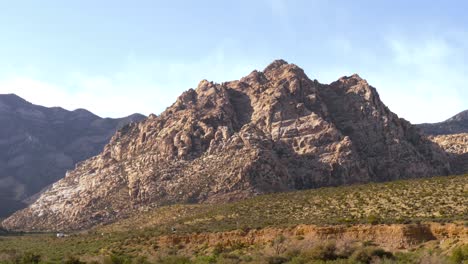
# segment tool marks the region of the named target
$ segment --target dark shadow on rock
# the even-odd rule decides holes
[[[423,243],[428,241],[435,240],[437,239],[432,232],[429,226],[422,224],[418,224],[414,225],[409,225],[404,227],[403,231],[403,235],[407,240],[407,242],[413,245],[415,245]]]
[[[227,91],[229,96],[230,102],[234,109],[236,114],[237,114],[237,123],[235,127],[234,128],[235,131],[239,131],[243,126],[251,121],[251,117],[253,112],[253,107],[252,109],[250,98],[245,94],[239,91],[232,89],[228,89]]]

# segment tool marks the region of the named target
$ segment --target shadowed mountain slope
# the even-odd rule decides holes
[[[117,129],[130,122],[142,120],[144,116],[136,114],[120,119],[101,118],[84,109],[78,109],[74,111],[68,111],[59,107],[48,108],[32,104],[13,94],[1,94],[0,100],[0,217],[10,214],[16,210],[25,206],[22,200],[40,191],[45,187],[64,177],[66,171],[73,168],[76,163],[98,154],[108,142]]]
[[[426,123],[427,124],[421,124],[417,125],[425,134],[432,135],[446,135],[453,134],[468,133],[468,109],[462,112],[445,121],[437,123],[430,124]]]

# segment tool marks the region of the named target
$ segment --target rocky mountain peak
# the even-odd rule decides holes
[[[11,93],[12,94],[1,94],[0,99],[0,101],[4,102],[19,103],[17,102],[27,103],[27,101],[15,94]]]
[[[446,122],[459,121],[463,121],[468,122],[468,110],[464,110],[466,111],[463,111],[458,114],[447,120],[446,121]]]
[[[429,135],[444,135],[453,134],[468,133],[468,110],[466,110],[442,122],[431,124],[420,124],[416,126],[426,134]]]
[[[85,109],[79,108],[72,111],[75,115],[76,113],[76,117],[85,118],[98,118],[98,116],[87,110]]]
[[[286,61],[282,60],[276,60],[264,69],[263,74],[269,79],[274,79],[297,78],[307,78],[307,77],[304,72],[303,69],[294,64],[287,63]]]
[[[263,71],[265,73],[272,71],[274,71],[286,65],[289,65],[289,63],[282,59],[277,59],[279,60],[275,60],[266,67]]]
[[[204,80],[196,87],[185,92],[159,116],[152,116],[144,121],[126,126],[117,132],[101,154],[82,163],[45,193],[29,208],[15,214],[4,222],[6,228],[27,230],[33,228],[44,230],[79,229],[124,217],[137,209],[181,202],[213,202],[230,201],[264,193],[364,182],[446,174],[450,172],[447,155],[434,144],[424,138],[407,122],[397,117],[380,100],[377,91],[357,75],[342,78],[329,85],[310,80],[301,68],[278,59],[261,71],[254,71],[240,80],[218,84]]]
[[[352,88],[357,89],[372,90],[371,87],[366,80],[361,78],[358,74],[354,74],[350,76],[344,76],[340,78],[335,82],[330,85],[335,86],[340,86],[342,90],[343,89],[348,89],[352,87]]]
[[[15,94],[0,94],[0,110],[15,109],[21,107],[27,107],[31,105],[30,103]]]

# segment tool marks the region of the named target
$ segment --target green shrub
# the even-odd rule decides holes
[[[326,242],[326,243],[318,245],[302,254],[304,258],[314,260],[334,260],[338,257],[336,253],[336,246],[335,242]]]
[[[247,247],[248,246],[244,243],[239,241],[234,241],[230,247],[231,250],[233,251],[243,249]]]
[[[371,224],[372,225],[376,225],[380,223],[381,223],[381,219],[378,216],[374,215],[369,215],[367,218],[367,222]]]
[[[270,264],[282,264],[288,262],[289,260],[288,258],[280,256],[271,256],[267,258],[267,263]]]
[[[452,251],[452,253],[450,257],[450,261],[455,264],[461,264],[465,262],[468,262],[468,244],[467,244],[459,247],[458,247]]]
[[[239,258],[243,261],[241,262],[249,262],[253,261],[253,257],[249,255],[244,255]]]
[[[132,262],[134,264],[150,264],[150,263],[147,259],[147,257],[139,256],[140,257],[136,257]]]
[[[104,259],[104,264],[132,264],[131,258],[126,256],[122,256],[114,254],[107,256]]]
[[[199,264],[213,264],[217,262],[217,256],[212,255],[210,256],[200,256],[195,259],[194,263]]]
[[[286,252],[285,256],[290,259],[291,259],[300,255],[301,253],[302,252],[298,249],[293,249],[289,250],[288,252]]]
[[[37,254],[29,252],[26,253],[25,252],[21,258],[20,263],[23,264],[36,264],[40,262],[41,258],[41,256]]]
[[[273,240],[271,244],[274,249],[276,254],[278,255],[284,252],[285,248],[284,242],[286,241],[286,237],[284,235],[280,234]]]
[[[387,252],[382,249],[373,247],[365,247],[367,248],[362,248],[358,249],[351,255],[350,260],[355,262],[366,263],[371,263],[372,260],[377,258],[380,259],[392,259],[393,257],[392,253]]]
[[[305,264],[309,262],[305,257],[301,256],[295,256],[297,257],[293,257],[288,263],[289,264]]]
[[[74,256],[70,256],[66,258],[63,262],[63,264],[86,264],[86,262],[84,262],[80,261],[80,259]]]
[[[241,259],[240,255],[230,252],[232,253],[223,253],[218,257],[217,262],[217,263],[222,264],[234,264],[241,263]]]
[[[158,264],[190,264],[191,262],[189,258],[181,256],[167,256],[167,257],[159,259]]]
[[[217,243],[214,247],[213,250],[213,254],[215,255],[219,255],[227,250],[226,249],[221,243]]]

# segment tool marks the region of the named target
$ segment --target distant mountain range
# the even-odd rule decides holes
[[[374,182],[452,174],[451,156],[421,133],[419,129],[390,111],[381,101],[376,90],[358,75],[343,77],[330,84],[323,84],[311,79],[296,65],[277,59],[262,71],[254,71],[240,80],[222,83],[201,81],[196,89],[190,89],[182,94],[175,103],[158,116],[152,115],[142,122],[131,124],[119,130],[100,154],[81,163],[72,171],[46,191],[30,207],[14,214],[3,222],[4,227],[15,230],[76,230],[114,221],[153,207],[176,203],[216,203],[242,199],[260,194],[367,182]]]
[[[74,111],[70,111],[57,107],[48,108],[32,104],[13,94],[0,94],[0,213],[0,217],[8,215],[25,206],[23,200],[40,191],[47,186],[64,177],[66,171],[74,168],[77,163],[98,154],[109,141],[112,135],[120,128],[129,123],[143,120],[145,116],[138,114],[116,119],[102,118],[84,109],[78,109]]]
[[[462,112],[445,121],[437,123],[430,124],[426,123],[427,124],[421,124],[417,125],[425,134],[432,135],[444,135],[464,133],[468,133],[468,109]]]

